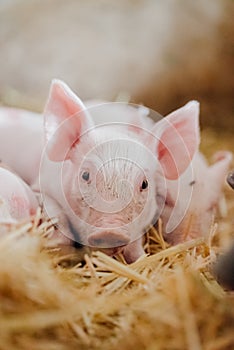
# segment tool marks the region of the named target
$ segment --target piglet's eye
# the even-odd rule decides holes
[[[145,178],[142,182],[140,189],[140,191],[146,190],[148,187],[148,180],[146,179]]]
[[[89,181],[90,177],[90,175],[88,171],[86,171],[82,173],[82,179],[86,181],[87,183]]]

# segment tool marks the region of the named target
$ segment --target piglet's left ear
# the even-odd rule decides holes
[[[196,101],[191,101],[181,108],[173,112],[155,124],[153,131],[154,135],[158,139],[157,144],[157,155],[165,176],[168,180],[175,180],[185,171],[191,162],[195,152],[197,151],[200,140],[199,133],[199,103]]]
[[[71,150],[75,143],[77,143],[84,132],[93,126],[93,122],[81,100],[77,97],[65,83],[59,80],[53,80],[52,82],[48,99],[44,112],[44,127],[47,144],[47,148],[46,149],[49,159],[56,162],[71,158]]]

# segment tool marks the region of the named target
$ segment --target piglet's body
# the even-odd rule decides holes
[[[177,244],[186,240],[203,236],[204,237],[208,236],[220,201],[222,197],[222,189],[225,177],[228,171],[229,166],[232,159],[232,153],[223,151],[215,154],[214,157],[215,163],[209,166],[202,154],[197,152],[194,157],[191,163],[191,168],[186,170],[177,181],[167,181],[167,197],[164,209],[161,215],[164,227],[164,236],[166,240],[173,244]]]
[[[30,185],[34,184],[38,177],[41,156],[44,144],[43,127],[43,119],[41,115],[23,110],[1,107],[0,110],[0,159],[4,164],[9,165],[11,169],[15,172],[25,181]]]
[[[34,194],[30,188],[17,176],[8,170],[4,168],[0,167],[0,223],[15,223],[25,219],[29,219],[31,215],[35,214],[38,206],[37,200]]]

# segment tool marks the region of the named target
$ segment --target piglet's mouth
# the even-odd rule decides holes
[[[106,230],[107,231],[101,231],[91,234],[88,238],[88,242],[92,247],[99,248],[105,248],[105,250],[113,250],[125,246],[130,243],[130,237],[125,234],[126,233],[118,232],[113,232],[111,229],[110,231]]]

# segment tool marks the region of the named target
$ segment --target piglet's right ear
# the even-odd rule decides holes
[[[53,80],[51,86],[49,95],[44,112],[44,127],[47,144],[47,154],[50,160],[57,162],[72,158],[71,157],[71,151],[74,146],[79,140],[82,134],[93,126],[93,122],[81,100],[77,97],[65,83],[59,80]]]
[[[199,103],[196,101],[190,101],[188,104],[173,112],[155,124],[153,131],[158,138],[158,145],[157,150],[158,158],[163,170],[165,177],[170,180],[175,180],[185,171],[191,162],[195,152],[197,151],[200,139],[199,136]]]

